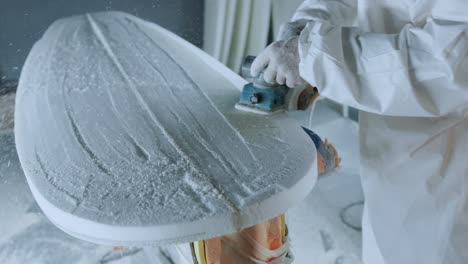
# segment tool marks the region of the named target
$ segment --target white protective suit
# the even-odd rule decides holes
[[[292,20],[306,25],[299,38],[300,76],[309,83],[317,86],[321,95],[344,104],[360,109],[360,134],[362,178],[366,202],[363,229],[363,259],[366,264],[468,264],[468,42],[468,0],[312,0],[304,2]]]

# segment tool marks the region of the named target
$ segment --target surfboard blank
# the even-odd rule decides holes
[[[304,198],[313,187],[316,177],[315,148],[300,127],[285,115],[267,117],[241,112],[234,108],[245,81],[197,48],[158,26],[121,12],[108,12],[71,17],[55,22],[35,45],[29,55],[23,70],[18,89],[15,122],[16,142],[21,163],[34,196],[49,219],[66,232],[77,237],[98,243],[113,244],[169,243],[193,241],[233,232],[280,214]]]

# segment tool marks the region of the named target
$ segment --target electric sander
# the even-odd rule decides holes
[[[234,106],[240,110],[260,114],[269,115],[279,113],[288,110],[306,110],[315,100],[319,94],[317,89],[309,85],[298,87],[292,89],[284,85],[276,83],[272,84],[265,81],[263,76],[264,72],[263,70],[256,78],[250,74],[250,69],[252,64],[255,59],[255,56],[247,56],[244,61],[241,67],[241,76],[249,82],[249,83],[244,86],[240,96],[240,101]]]

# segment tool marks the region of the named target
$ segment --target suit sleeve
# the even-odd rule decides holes
[[[333,25],[348,26],[355,24],[357,16],[356,0],[306,0],[299,6],[290,22],[283,24],[280,29],[279,35],[279,39],[287,39],[294,35],[299,35],[300,33],[310,21],[327,21]]]
[[[361,110],[384,115],[401,116],[436,117],[459,111],[466,112],[468,107],[468,32],[466,17],[451,15],[457,12],[445,12],[443,16],[429,18],[423,25],[407,25],[397,34],[383,34],[366,32],[349,24],[350,20],[345,15],[341,20],[332,14],[353,14],[353,10],[345,11],[345,5],[338,4],[345,1],[306,1],[294,17],[296,21],[307,19],[306,25],[300,36],[299,51],[301,59],[300,72],[303,79],[319,88],[321,95]],[[335,5],[324,4],[324,2],[338,3]]]

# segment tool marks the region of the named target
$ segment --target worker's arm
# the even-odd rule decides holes
[[[339,26],[349,26],[353,25],[356,19],[356,0],[309,0],[303,2],[296,12],[291,21],[281,26],[278,40],[267,47],[263,52],[258,55],[251,68],[252,76],[256,76],[265,68],[264,75],[265,81],[273,83],[285,84],[291,88],[299,86],[305,82],[299,74],[299,64],[300,58],[298,54],[298,39],[301,32],[310,21],[327,21],[328,24]]]
[[[468,105],[468,23],[465,17],[453,15],[458,10],[445,10],[445,15],[428,20],[423,26],[407,25],[398,34],[381,34],[364,32],[356,27],[338,25],[334,16],[330,19],[315,19],[308,22],[299,39],[300,75],[307,82],[317,86],[321,95],[362,110],[386,115],[405,116],[441,116],[456,111],[465,111]],[[333,11],[320,8],[316,11],[309,5],[307,11],[298,11],[297,18],[308,17],[304,14],[323,13],[321,17],[326,18]],[[333,2],[337,1],[308,1],[314,3]],[[454,3],[453,8],[461,8]],[[446,3],[448,7],[452,3]]]

